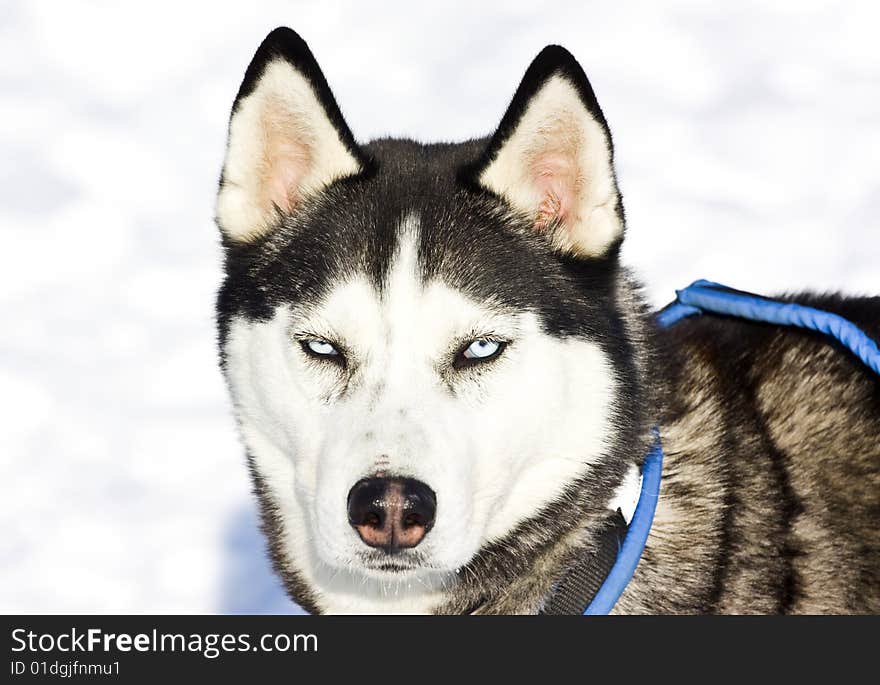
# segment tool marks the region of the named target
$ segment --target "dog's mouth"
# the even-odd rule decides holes
[[[392,563],[385,563],[373,566],[372,565],[373,570],[391,573],[404,573],[408,571],[413,570],[418,567],[411,565]]]
[[[366,553],[358,555],[363,566],[370,571],[381,574],[398,575],[405,575],[428,567],[421,555],[410,553],[397,553],[393,554],[381,553]]]

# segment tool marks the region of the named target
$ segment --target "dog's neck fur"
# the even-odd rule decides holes
[[[540,612],[556,585],[586,555],[594,553],[599,541],[599,536],[610,510],[610,501],[601,506],[591,507],[584,515],[579,525],[531,558],[530,565],[515,576],[493,581],[496,585],[491,589],[488,583],[483,585],[485,593],[481,600],[469,605],[462,596],[436,608],[435,613],[516,614],[534,614]],[[649,431],[645,435],[646,445],[650,444],[653,435]],[[645,557],[652,557],[651,553],[647,552]],[[633,463],[642,460],[634,458]]]

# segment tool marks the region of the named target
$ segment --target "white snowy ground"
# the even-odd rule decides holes
[[[656,305],[667,301],[673,289],[701,276],[763,293],[804,287],[880,293],[880,5],[831,2],[740,2],[723,11],[701,2],[585,3],[367,3],[4,2],[0,7],[0,425],[0,612],[278,612],[294,610],[267,569],[239,446],[215,358],[212,312],[220,254],[211,215],[228,111],[245,66],[263,35],[278,24],[291,25],[309,40],[358,138],[389,134],[454,140],[486,133],[496,123],[531,57],[548,42],[560,42],[575,52],[589,74],[613,128],[629,223],[625,259],[641,271]]]

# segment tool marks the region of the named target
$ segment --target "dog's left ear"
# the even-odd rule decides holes
[[[548,46],[532,62],[502,120],[480,158],[462,171],[464,180],[503,197],[517,210],[527,215],[537,231],[547,232],[554,245],[561,251],[583,257],[601,257],[622,239],[624,227],[622,206],[613,168],[613,147],[609,129],[585,73],[571,54],[561,46]]]

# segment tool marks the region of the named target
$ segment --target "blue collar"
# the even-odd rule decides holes
[[[880,375],[880,351],[876,342],[850,321],[836,314],[791,302],[784,302],[737,290],[705,280],[698,280],[686,288],[676,291],[677,298],[657,314],[657,322],[663,328],[671,327],[686,317],[708,313],[817,331],[835,339],[851,351],[871,370]],[[630,581],[640,560],[650,532],[660,491],[663,455],[659,430],[654,428],[655,441],[643,464],[641,491],[635,511],[614,563],[605,580],[583,613],[587,615],[608,614]]]
[[[585,610],[583,615],[600,615],[609,613],[630,581],[642,555],[652,524],[660,489],[663,454],[659,432],[655,427],[655,441],[644,462],[642,469],[642,480],[639,500],[614,564],[605,580]]]

